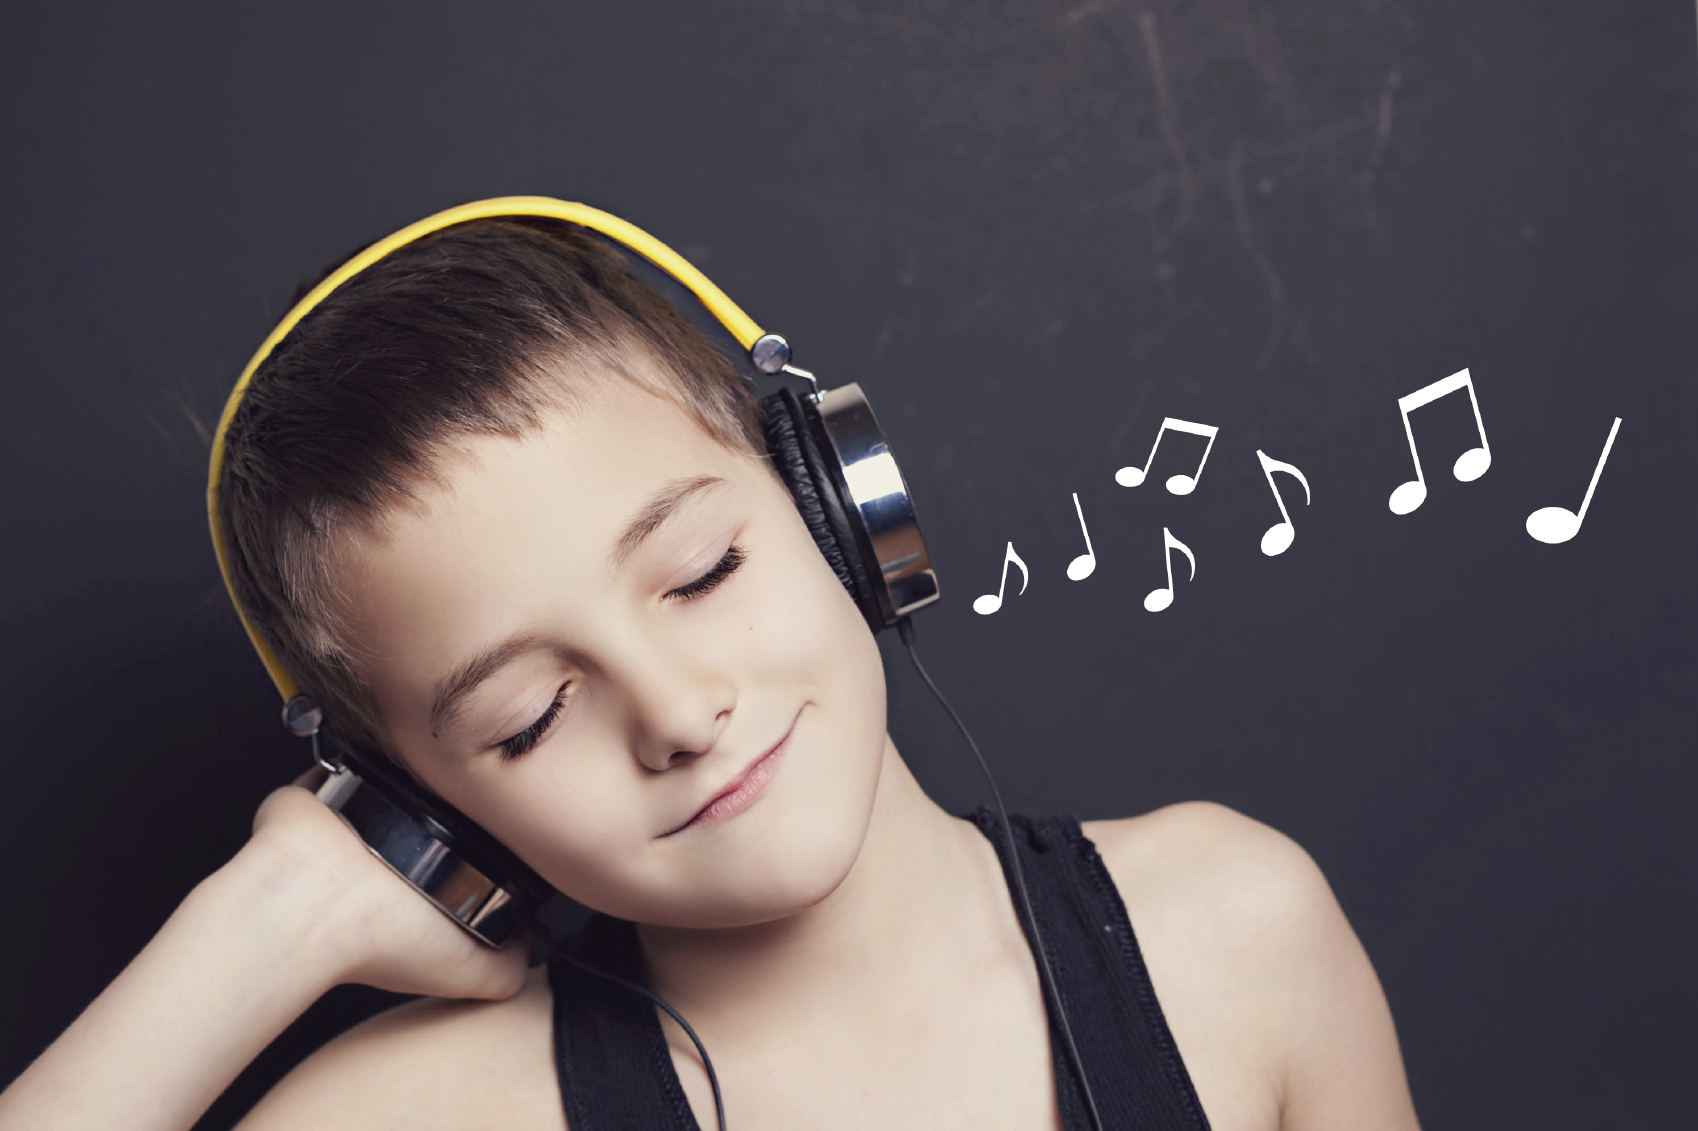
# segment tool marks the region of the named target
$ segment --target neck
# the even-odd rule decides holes
[[[719,1019],[721,1026],[759,1033],[781,1014],[790,1026],[807,1013],[837,1017],[893,1000],[919,1000],[940,968],[956,967],[980,952],[1007,945],[1006,929],[1019,930],[993,849],[973,825],[949,815],[925,795],[887,735],[872,815],[861,851],[844,880],[829,896],[798,914],[771,922],[731,929],[693,930],[639,926],[639,934],[654,989],[688,1015]]]

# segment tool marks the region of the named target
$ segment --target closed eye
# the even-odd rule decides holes
[[[557,692],[550,706],[526,729],[499,743],[502,761],[515,760],[531,750],[547,732],[562,710],[569,684],[563,684]]]
[[[666,593],[664,599],[686,601],[700,597],[718,586],[738,570],[747,561],[747,552],[734,543],[716,564],[698,578]]]

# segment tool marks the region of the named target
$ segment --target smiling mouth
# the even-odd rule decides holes
[[[787,750],[799,716],[798,712],[783,737],[728,783],[685,822],[661,834],[661,839],[691,828],[727,820],[746,810],[763,794]]]

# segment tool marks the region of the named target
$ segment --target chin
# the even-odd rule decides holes
[[[719,926],[738,926],[778,920],[800,914],[831,896],[847,878],[858,858],[866,834],[869,814],[844,812],[832,820],[795,821],[800,826],[768,839],[762,851],[763,861],[740,877],[735,891],[721,891]]]

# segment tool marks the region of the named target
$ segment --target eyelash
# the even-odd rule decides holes
[[[551,704],[537,720],[524,730],[500,743],[501,757],[503,761],[515,760],[531,750],[548,730],[558,716],[564,704],[568,685],[563,684],[557,692]]]
[[[740,569],[747,559],[747,552],[734,543],[716,564],[700,577],[667,593],[665,598],[686,601],[697,599],[718,586]],[[516,760],[534,748],[558,717],[564,705],[568,685],[562,685],[551,704],[536,721],[519,733],[499,743],[502,761]]]
[[[667,593],[666,598],[686,601],[696,599],[715,588],[737,571],[747,561],[747,552],[734,543],[714,566],[698,578]]]

